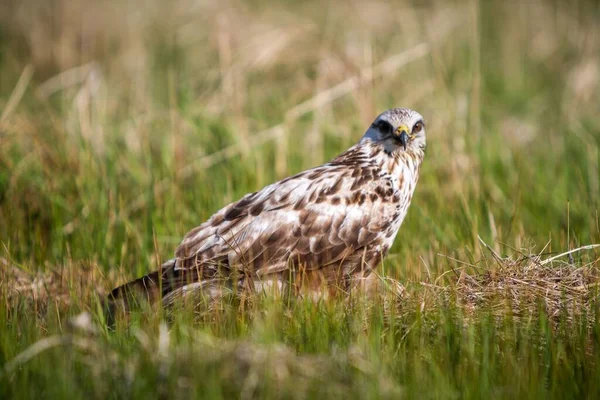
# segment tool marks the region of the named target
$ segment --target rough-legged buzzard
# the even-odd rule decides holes
[[[358,143],[329,162],[279,181],[224,207],[205,222],[188,233],[175,251],[175,257],[163,264],[159,270],[114,289],[109,297],[113,300],[125,299],[127,293],[140,293],[152,300],[161,299],[167,303],[184,293],[201,293],[213,297],[224,289],[240,291],[246,289],[258,291],[274,286],[298,292],[336,288],[349,289],[355,277],[365,277],[379,264],[390,248],[407,212],[417,183],[426,145],[424,122],[420,114],[409,109],[395,108],[386,111],[377,117]]]

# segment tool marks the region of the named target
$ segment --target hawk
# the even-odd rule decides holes
[[[179,296],[191,293],[201,293],[213,298],[225,290],[240,292],[244,290],[262,291],[271,286],[301,294],[308,292],[326,293],[333,288],[349,289],[356,278],[366,278],[388,252],[407,213],[417,183],[426,145],[424,120],[418,112],[404,108],[395,108],[386,111],[377,117],[357,144],[325,164],[283,179],[222,208],[205,222],[187,233],[175,252],[175,257],[164,263],[159,270],[114,289],[110,295],[110,300],[126,299],[128,293],[141,293],[151,300],[161,300],[167,304]]]

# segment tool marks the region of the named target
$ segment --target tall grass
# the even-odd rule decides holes
[[[553,255],[600,241],[600,106],[600,9],[593,1],[463,2],[212,2],[7,0],[0,9],[0,323],[0,397],[252,397],[309,397],[319,395],[362,397],[596,397],[598,390],[598,249],[592,248],[542,264]],[[379,271],[383,277],[376,297],[315,303],[271,298],[225,299],[211,310],[142,311],[112,333],[103,325],[100,301],[108,289],[155,268],[172,254],[183,235],[225,204],[278,179],[326,161],[355,142],[378,113],[393,106],[413,107],[426,117],[428,149],[413,203],[395,244]]]

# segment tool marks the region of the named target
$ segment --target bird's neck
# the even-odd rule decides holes
[[[380,167],[382,171],[386,172],[393,177],[398,177],[402,176],[406,179],[412,177],[417,178],[420,167],[424,157],[424,150],[420,148],[407,148],[407,150],[400,148],[391,153],[385,151],[384,147],[370,142],[363,150],[366,154],[370,155]]]
[[[366,168],[374,168],[389,176],[399,184],[399,186],[403,186],[402,182],[409,182],[413,188],[418,178],[419,169],[424,157],[424,149],[419,148],[397,149],[393,152],[387,152],[384,146],[377,143],[369,142],[361,142],[332,160],[329,164],[334,165],[346,165],[361,169]]]

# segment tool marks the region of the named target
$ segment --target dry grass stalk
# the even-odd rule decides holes
[[[374,274],[363,282],[359,283],[358,289],[365,293],[367,301],[382,299],[385,310],[394,307],[395,314],[415,302],[420,304],[422,311],[433,310],[442,302],[454,301],[470,313],[480,309],[490,309],[500,314],[510,313],[514,316],[524,316],[538,313],[541,305],[546,314],[552,318],[559,316],[564,311],[569,318],[591,311],[598,297],[598,287],[600,283],[600,272],[597,258],[587,264],[575,265],[557,259],[571,253],[598,248],[600,245],[589,245],[544,259],[541,254],[527,254],[517,253],[504,258],[488,247],[494,262],[490,263],[484,259],[479,264],[490,264],[487,268],[447,257],[451,261],[460,263],[462,267],[449,269],[430,282],[421,282],[422,291],[413,285],[405,286],[395,279]],[[7,290],[8,302],[32,301],[38,305],[37,309],[42,310],[50,304],[68,306],[75,297],[89,302],[93,296],[104,296],[107,289],[117,281],[115,276],[102,276],[97,267],[73,265],[42,274],[28,274],[5,259],[0,259],[0,278]],[[224,304],[212,304],[202,315],[207,315],[228,307]],[[245,297],[241,304],[260,304],[251,297]]]
[[[591,312],[597,298],[600,281],[600,273],[597,263],[598,259],[584,265],[575,265],[557,259],[573,252],[595,249],[600,245],[588,245],[545,259],[539,254],[518,254],[507,257],[501,257],[488,247],[498,267],[474,274],[470,274],[463,269],[454,283],[454,287],[458,302],[470,310],[486,307],[503,314],[510,312],[514,316],[535,315],[542,307],[545,313],[551,318],[566,314],[569,318]]]
[[[362,85],[376,78],[391,74],[407,64],[429,54],[429,45],[422,43],[406,51],[392,56],[373,67],[369,67],[352,77],[339,84],[320,92],[310,99],[290,109],[286,114],[285,123],[279,124],[251,136],[247,140],[236,143],[211,154],[199,158],[177,171],[177,176],[184,179],[190,176],[198,170],[207,168],[217,163],[236,156],[255,147],[276,139],[285,133],[285,125],[294,121],[300,117],[318,109],[326,104],[330,103],[341,97],[350,93]],[[143,196],[138,196],[138,200],[121,212],[121,217],[125,218],[131,213],[143,208],[146,204],[147,198]],[[170,184],[170,179],[164,179],[154,184],[154,195],[158,196],[167,190]]]

